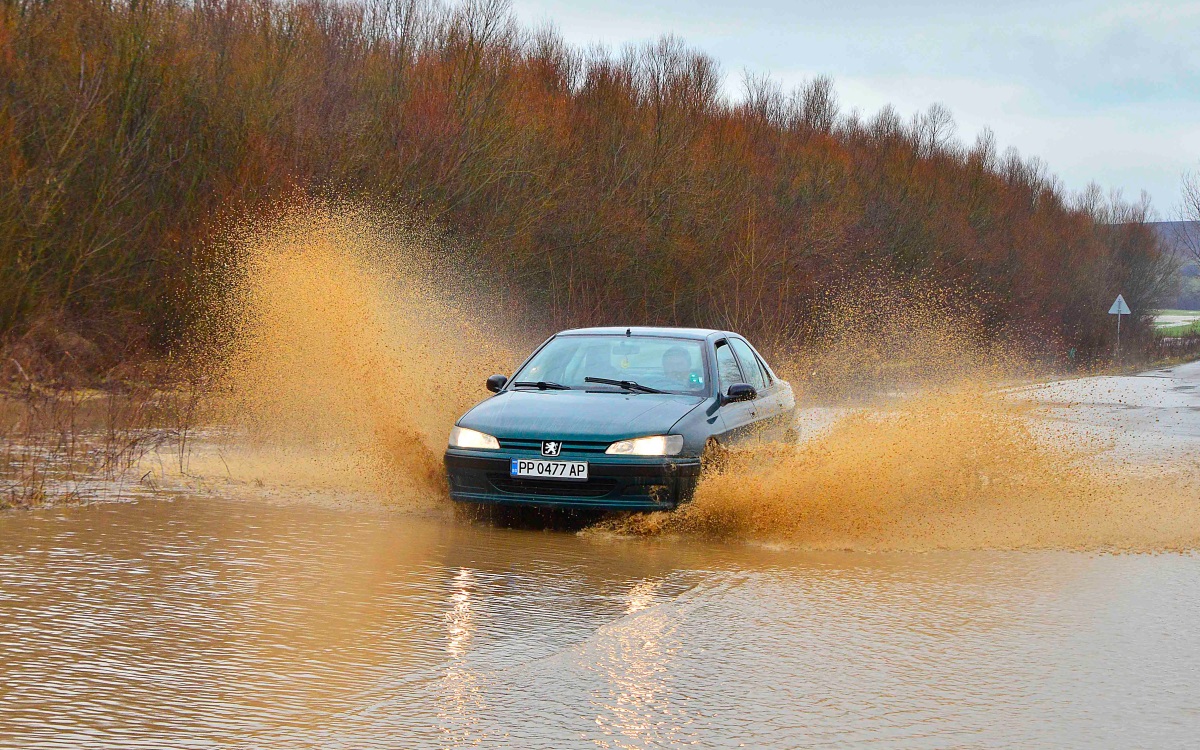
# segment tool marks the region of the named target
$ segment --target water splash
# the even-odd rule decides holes
[[[233,446],[244,475],[274,474],[308,483],[318,478],[339,485],[383,491],[389,496],[423,501],[445,494],[440,454],[453,421],[484,394],[482,384],[487,375],[509,369],[514,358],[501,340],[475,324],[469,310],[480,295],[451,297],[454,279],[437,265],[445,249],[433,232],[395,222],[362,207],[331,206],[313,201],[260,228],[243,232],[231,240],[225,282],[208,315],[206,367],[216,385],[211,415],[217,423],[232,426],[241,444]]]
[[[592,531],[770,540],[817,549],[1058,548],[1111,549],[1189,549],[1200,546],[1200,491],[1190,473],[1098,469],[1094,457],[1109,447],[1103,441],[1046,421],[1034,406],[1007,397],[999,386],[1026,365],[1009,347],[989,346],[981,324],[941,296],[906,290],[903,295],[845,295],[828,307],[841,322],[826,336],[778,364],[796,382],[802,402],[837,406],[842,416],[799,445],[762,445],[735,453],[722,469],[705,474],[693,502],[672,513],[641,514],[608,521]],[[427,505],[445,498],[440,453],[452,422],[483,395],[481,383],[491,372],[508,372],[533,342],[500,327],[478,284],[449,274],[445,246],[430,232],[383,220],[376,211],[314,204],[231,239],[231,263],[209,317],[208,369],[216,385],[212,419],[233,429],[223,452],[199,457],[196,472],[308,488],[324,485],[339,493],[360,489]],[[487,329],[472,311],[489,308]]]
[[[674,512],[635,515],[606,521],[598,530],[637,535],[691,535],[773,541],[810,549],[884,550],[978,549],[1076,549],[1122,551],[1185,550],[1200,548],[1200,477],[1193,467],[1113,462],[1108,438],[1085,434],[1065,424],[1044,421],[1037,408],[983,388],[961,388],[951,392],[927,393],[852,411],[800,445],[761,445],[734,452],[722,469],[705,473],[693,501]]]
[[[1200,473],[1193,461],[1124,461],[1112,451],[1119,425],[1090,430],[1060,419],[1043,406],[1012,393],[1008,386],[1037,377],[1040,367],[1027,351],[987,331],[981,316],[959,298],[914,283],[882,284],[837,292],[826,303],[820,336],[780,360],[776,368],[793,382],[807,415],[824,414],[827,418],[800,443],[756,445],[733,451],[719,469],[706,470],[693,501],[672,512],[635,515],[605,520],[593,531],[641,535],[681,535],[764,540],[815,549],[894,550],[1031,548],[1135,550],[1196,549],[1200,544]]]

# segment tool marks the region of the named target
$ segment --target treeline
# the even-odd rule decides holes
[[[1096,190],[1069,198],[1039,162],[998,150],[987,132],[966,148],[954,138],[951,116],[940,106],[907,120],[889,108],[869,118],[840,111],[831,81],[820,78],[789,94],[767,79],[747,78],[742,99],[727,99],[717,62],[671,38],[618,52],[572,49],[551,29],[524,29],[499,0],[444,6],[421,0],[189,0],[4,0],[0,20],[0,332],[13,337],[45,325],[73,330],[101,356],[135,347],[168,347],[183,325],[189,281],[211,258],[204,249],[216,216],[257,207],[291,192],[333,190],[415,208],[461,238],[554,324],[624,322],[728,326],[761,336],[819,335],[811,323],[830,290],[871,281],[931,279],[968,301],[991,334],[1018,337],[1087,355],[1107,350],[1111,333],[1105,306],[1118,291],[1143,308],[1165,288],[1163,263],[1144,205],[1107,200]]]

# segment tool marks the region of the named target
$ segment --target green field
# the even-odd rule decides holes
[[[1168,337],[1172,337],[1192,335],[1200,335],[1200,320],[1161,327],[1155,327],[1154,331],[1157,336]],[[1200,318],[1200,311],[1182,310],[1175,310],[1162,310],[1156,311],[1156,316],[1177,315],[1193,315]]]
[[[1193,335],[1200,335],[1200,321],[1195,321],[1189,324],[1180,324],[1180,325],[1155,328],[1155,335],[1163,337],[1173,337]]]

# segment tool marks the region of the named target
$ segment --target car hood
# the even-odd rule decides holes
[[[574,391],[506,391],[476,405],[459,420],[459,425],[484,432],[500,438],[531,439],[617,440],[646,435],[666,433],[679,419],[704,401],[703,397],[669,394],[638,394]]]

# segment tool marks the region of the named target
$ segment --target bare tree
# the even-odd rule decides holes
[[[1186,250],[1196,262],[1200,264],[1200,171],[1185,174],[1183,178],[1181,219],[1185,222],[1180,228],[1178,232],[1179,239]]]

